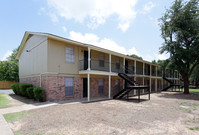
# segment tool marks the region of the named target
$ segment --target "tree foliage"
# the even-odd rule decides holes
[[[143,60],[143,58],[135,54],[131,54],[133,55],[126,55],[137,59]]]
[[[19,81],[18,72],[18,64],[17,62],[9,61],[0,61],[0,81]]]
[[[8,61],[18,62],[18,60],[16,58],[19,48],[19,45],[17,48],[13,50],[12,54],[8,57],[7,58]]]
[[[8,57],[7,58],[8,61],[0,61],[0,81],[14,81],[18,82],[19,81],[18,70],[18,60],[16,58],[17,52],[18,54],[19,47],[15,49],[14,49],[11,55]]]
[[[161,34],[164,41],[163,45],[160,49],[160,53],[170,53],[170,66],[179,71],[179,72],[182,76],[184,81],[184,93],[189,93],[189,88],[188,86],[189,82],[189,78],[191,75],[194,69],[199,63],[199,57],[198,53],[199,47],[199,0],[191,0],[187,2],[183,2],[183,0],[175,0],[173,4],[170,9],[166,10],[166,12],[162,18],[160,19],[161,23],[160,25],[161,29]]]

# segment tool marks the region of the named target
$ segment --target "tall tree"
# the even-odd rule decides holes
[[[173,67],[178,70],[182,77],[184,81],[184,93],[187,94],[189,93],[189,78],[191,75],[194,69],[199,63],[199,57],[198,53],[199,47],[199,0],[191,0],[187,2],[185,2],[182,0],[175,0],[173,4],[170,9],[167,9],[166,12],[162,18],[160,19],[161,23],[160,25],[161,29],[161,34],[164,41],[163,45],[160,49],[160,53],[164,53],[165,52],[170,53],[170,61]]]

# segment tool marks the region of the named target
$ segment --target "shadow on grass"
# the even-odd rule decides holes
[[[193,93],[187,94],[183,94],[183,92],[163,92],[159,95],[158,96],[158,97],[165,98],[172,98],[179,99],[194,100],[199,100],[199,93]]]
[[[10,97],[21,102],[22,102],[26,104],[32,104],[37,103],[39,102],[32,99],[27,99],[29,98],[25,97],[11,93],[12,94],[9,94]]]

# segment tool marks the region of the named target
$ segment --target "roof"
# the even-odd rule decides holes
[[[127,59],[135,60],[138,61],[154,65],[157,65],[150,62],[144,60],[136,59],[138,58],[133,58],[129,56],[116,52],[103,48],[95,46],[90,44],[82,43],[77,41],[62,37],[48,33],[36,32],[30,32],[26,31],[21,42],[19,50],[17,54],[16,59],[19,59],[20,56],[27,41],[31,35],[35,35],[48,37],[48,38],[61,41],[64,42],[71,43],[75,45],[78,45],[86,47],[90,47],[92,49],[105,52],[106,53],[107,53],[118,56],[123,57]]]

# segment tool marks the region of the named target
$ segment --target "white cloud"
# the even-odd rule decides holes
[[[130,27],[130,23],[136,18],[136,12],[134,8],[137,2],[137,0],[71,0],[47,0],[48,5],[50,9],[55,11],[52,13],[56,13],[57,16],[67,19],[73,19],[78,22],[82,23],[86,21],[88,27],[92,29],[96,28],[100,25],[105,23],[108,18],[113,15],[116,15],[118,20],[118,28],[120,28],[124,33]]]
[[[62,26],[62,29],[65,33],[67,30],[68,29],[64,26]]]
[[[170,57],[169,56],[168,54],[156,54],[157,59],[155,60],[164,60]]]
[[[152,8],[153,8],[157,5],[150,1],[144,5],[142,10],[141,13],[142,14],[147,14],[151,12]]]
[[[50,13],[48,14],[53,22],[59,22],[57,15],[54,13]]]
[[[72,31],[69,33],[69,38],[76,41],[80,41],[81,42],[90,44],[103,48],[113,51],[121,53],[126,55],[127,54],[135,54],[139,56],[140,56],[140,55],[137,51],[135,47],[132,47],[132,48],[128,50],[124,47],[119,45],[111,39],[107,38],[100,39],[97,35],[91,33],[87,33],[83,35],[84,34],[82,34],[78,32]]]
[[[131,54],[135,54],[139,56],[141,56],[138,52],[135,47],[132,47],[132,48],[128,50],[128,54],[131,55]]]
[[[7,60],[7,56],[8,58],[12,53],[12,51],[8,50],[7,50],[5,54],[3,56],[1,60],[3,61]]]

